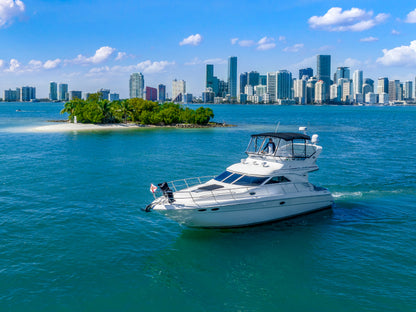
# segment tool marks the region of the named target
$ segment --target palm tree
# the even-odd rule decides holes
[[[79,104],[77,100],[72,100],[70,101],[69,101],[64,104],[64,108],[62,109],[60,113],[62,114],[67,113],[69,114],[68,119],[71,121],[73,121],[75,108],[76,108],[77,104]]]

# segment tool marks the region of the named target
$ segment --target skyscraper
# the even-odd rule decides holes
[[[66,84],[60,83],[58,86],[58,91],[59,101],[68,101],[69,97],[68,88],[68,84]]]
[[[183,95],[186,93],[186,82],[183,80],[178,80],[176,79],[172,81],[172,101],[175,102],[182,102]]]
[[[337,70],[335,74],[335,79],[334,83],[338,83],[338,80],[342,78],[345,78],[350,79],[350,68],[348,67],[337,67]]]
[[[33,99],[36,99],[36,89],[37,88],[33,87],[26,86],[21,88],[21,101],[29,101]]]
[[[142,98],[143,100],[144,84],[144,77],[142,73],[134,73],[132,74],[131,74],[129,82],[130,98]]]
[[[276,98],[279,99],[291,99],[292,97],[291,91],[292,87],[292,75],[289,71],[285,70],[281,70],[276,72]]]
[[[213,90],[214,78],[214,65],[212,64],[207,64],[206,67],[206,88],[212,88]]]
[[[300,69],[299,72],[299,79],[301,79],[304,77],[302,76],[307,76],[306,80],[307,80],[311,77],[313,76],[313,69],[311,68],[307,68],[303,69]]]
[[[389,83],[388,78],[384,77],[382,78],[378,78],[378,82],[377,91],[378,94],[387,93],[388,95],[389,91]]]
[[[260,75],[259,73],[255,71],[252,71],[248,73],[247,80],[247,84],[253,86],[253,89],[255,85],[256,86],[260,84],[259,81]]]
[[[166,100],[166,86],[162,84],[159,84],[158,87],[158,100],[160,103],[164,103]]]
[[[228,62],[228,90],[231,97],[232,98],[236,98],[237,96],[237,57],[235,56],[231,56],[233,57],[229,57]]]
[[[157,89],[152,87],[146,86],[146,100],[151,101],[156,101],[157,99]]]
[[[357,94],[362,93],[363,79],[363,72],[360,70],[355,70],[353,76],[353,89],[354,95]]]
[[[323,101],[324,101],[329,98],[330,81],[331,65],[331,56],[329,55],[317,55],[317,78],[318,80],[322,80],[324,83],[324,97]]]
[[[413,82],[411,81],[406,81],[404,85],[404,99],[407,100],[412,99],[413,97]]]
[[[247,84],[248,73],[246,72],[240,74],[240,94],[245,92],[245,87]]]
[[[55,82],[50,82],[50,87],[49,98],[51,101],[55,101],[58,100],[58,94],[57,90],[58,92],[57,83]]]
[[[276,72],[268,72],[267,75],[267,94],[269,94],[269,97],[270,103],[274,103],[276,100]]]

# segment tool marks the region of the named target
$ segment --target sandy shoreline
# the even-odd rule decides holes
[[[220,125],[220,124],[208,126],[185,125],[167,126],[142,125],[134,124],[89,124],[62,122],[54,122],[50,125],[36,127],[31,129],[32,131],[37,132],[58,132],[81,131],[109,130],[137,129],[138,128],[144,129],[149,128],[165,127],[180,128],[200,128],[225,127],[232,126],[230,125]]]

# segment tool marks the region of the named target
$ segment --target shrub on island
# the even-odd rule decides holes
[[[183,106],[179,104],[168,102],[162,104],[137,98],[115,101],[101,100],[99,92],[90,96],[87,100],[76,99],[69,101],[65,104],[61,114],[67,113],[69,121],[73,121],[76,115],[77,122],[98,124],[121,123],[131,122],[146,125],[174,125],[182,123],[201,125],[207,125],[214,116],[212,109],[208,108],[200,107],[195,110]]]

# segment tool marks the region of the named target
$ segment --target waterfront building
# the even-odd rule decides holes
[[[341,98],[342,102],[349,103],[351,102],[353,93],[353,87],[351,79],[343,78],[342,77],[339,81],[339,85],[341,86],[341,91],[342,93]]]
[[[389,81],[388,87],[389,93],[388,91],[389,97],[389,101],[392,102],[399,100],[401,100],[401,94],[400,89],[401,91],[400,85],[400,81],[398,80],[391,80],[393,81]]]
[[[68,88],[68,84],[62,83],[61,82],[58,86],[58,97],[59,101],[68,101],[69,97]]]
[[[246,72],[244,72],[240,74],[240,93],[244,93],[245,87],[247,85],[248,79],[248,73]]]
[[[325,92],[325,82],[321,80],[319,80],[315,85],[315,101],[316,103],[321,104],[325,101],[326,97]]]
[[[292,75],[289,71],[285,70],[281,70],[276,72],[276,98],[279,99],[292,99]]]
[[[364,84],[366,84],[370,85],[372,89],[371,92],[374,92],[374,80],[373,80],[369,78],[365,78],[364,80]]]
[[[389,94],[384,92],[383,93],[379,93],[378,96],[378,101],[379,99],[378,103],[381,104],[388,104],[389,102]]]
[[[361,70],[355,70],[353,74],[353,90],[354,94],[360,94],[362,93],[363,79],[363,71]]]
[[[186,92],[186,83],[184,80],[180,80],[174,79],[172,82],[172,101],[175,102],[182,102],[183,96]]]
[[[267,92],[269,95],[269,103],[274,103],[276,100],[276,72],[268,72],[267,75]]]
[[[162,84],[159,84],[158,87],[158,100],[160,103],[164,103],[166,100],[166,86]]]
[[[336,82],[343,78],[350,79],[350,68],[348,67],[337,67],[337,68],[334,79],[335,79],[334,82],[336,81]]]
[[[6,102],[11,102],[20,101],[20,88],[15,89],[17,90],[10,90],[12,89],[4,90],[4,95],[3,100]]]
[[[214,65],[212,64],[206,64],[206,83],[205,87],[208,88],[212,88],[213,90],[214,78]]]
[[[70,91],[69,94],[69,100],[82,99],[82,91]]]
[[[387,93],[388,95],[389,91],[389,83],[388,78],[384,77],[382,78],[378,78],[377,92],[378,94]]]
[[[191,104],[193,101],[193,95],[189,93],[184,93],[183,98],[183,103],[186,104]]]
[[[119,101],[120,99],[120,97],[118,93],[110,93],[109,95],[109,99],[111,102],[114,101]]]
[[[354,95],[354,99],[355,103],[362,103],[364,102],[364,98],[362,93],[357,93]]]
[[[247,94],[241,93],[240,96],[240,104],[246,104],[248,99],[248,98]]]
[[[406,81],[404,85],[403,95],[404,99],[405,100],[409,100],[413,99],[413,82],[411,81]]]
[[[139,98],[143,99],[144,87],[144,77],[142,73],[134,73],[130,75],[129,86],[130,99],[131,98]]]
[[[56,82],[50,82],[49,93],[49,100],[53,101],[57,101],[58,99],[58,86]]]
[[[340,97],[341,93],[340,86],[337,84],[335,83],[330,86],[330,101],[334,103],[336,103],[340,102],[341,96]]]
[[[100,99],[103,100],[109,100],[110,89],[104,89],[102,88],[96,92],[100,95]]]
[[[265,86],[267,85],[267,75],[260,75],[259,78],[259,84]]]
[[[317,55],[317,78],[318,80],[322,80],[325,84],[324,83],[325,91],[325,97],[323,101],[327,101],[325,100],[329,98],[329,92],[330,84],[331,78],[330,80],[331,70],[331,56],[329,55]]]
[[[267,93],[267,86],[265,85],[258,85],[254,87],[255,96],[256,95],[260,97],[264,97],[262,96]]]
[[[232,99],[237,97],[237,57],[235,56],[231,56],[228,60],[228,86],[229,90],[228,91]]]
[[[146,100],[151,101],[157,101],[157,89],[152,87],[146,86],[145,93],[146,91]]]
[[[372,104],[376,104],[378,99],[377,98],[378,95],[372,92],[368,92],[367,94],[366,92],[365,99],[365,103]]]
[[[296,79],[294,82],[294,95],[295,101],[299,104],[306,104],[307,96],[307,81],[304,79]],[[306,74],[301,77],[306,78]]]
[[[215,94],[212,89],[213,88],[205,88],[207,89],[203,92],[202,93],[202,102],[205,103],[214,103]]]
[[[362,92],[364,99],[367,97],[365,97],[367,93],[371,93],[374,92],[372,86],[366,83],[364,83],[362,88]]]
[[[259,73],[255,71],[252,71],[248,73],[247,80],[247,84],[252,86],[253,87],[259,85],[260,75]]]
[[[26,102],[28,102],[32,100],[36,99],[36,88],[34,87],[25,86],[21,88],[21,93],[20,100]]]
[[[252,96],[254,95],[254,91],[253,86],[250,85],[246,85],[244,90],[244,94],[249,95],[247,96]]]
[[[313,69],[311,68],[303,68],[305,69],[300,69],[299,72],[299,79],[302,79],[305,75],[306,77],[305,79],[307,80],[313,76]]]
[[[308,79],[307,84],[307,92],[306,103],[309,104],[313,104],[315,99],[315,86],[318,80],[317,81],[316,77],[312,77]]]
[[[229,88],[228,83],[222,80],[218,80],[218,91],[217,96],[220,97],[225,98],[229,92]]]

